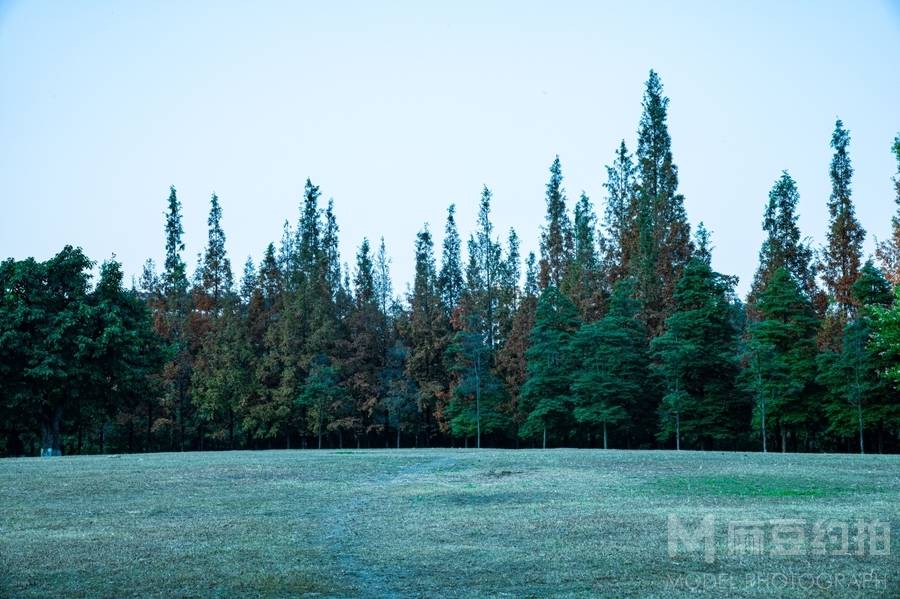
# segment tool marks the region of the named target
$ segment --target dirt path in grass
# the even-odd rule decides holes
[[[388,570],[374,565],[368,554],[373,548],[367,546],[356,525],[365,521],[369,507],[374,501],[386,499],[390,489],[453,465],[458,461],[457,456],[443,456],[407,465],[392,474],[381,474],[365,479],[354,497],[348,502],[335,506],[328,514],[328,525],[326,539],[335,556],[342,578],[350,582],[349,586],[362,597],[394,598],[403,596],[396,589],[399,568],[396,564]]]

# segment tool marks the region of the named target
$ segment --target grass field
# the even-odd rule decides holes
[[[463,450],[289,451],[166,454],[0,460],[0,597],[116,596],[339,596],[360,597],[509,596],[761,596],[900,597],[900,458],[894,456],[743,454],[561,450],[539,451]],[[670,557],[667,542],[670,513],[691,531],[708,515],[714,516],[715,559],[680,545],[676,557]],[[771,555],[774,519],[801,519],[805,542],[801,555]],[[730,552],[728,524],[735,521],[755,521],[765,537],[764,554]],[[858,551],[857,520],[889,522],[895,547],[885,556],[882,545]],[[813,522],[822,518],[850,524],[847,555],[841,555],[841,536],[830,533],[824,555],[815,555]]]

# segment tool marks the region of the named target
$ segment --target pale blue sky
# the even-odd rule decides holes
[[[175,184],[184,205],[188,265],[205,242],[208,199],[214,190],[222,201],[229,252],[237,275],[248,253],[257,260],[267,242],[279,240],[284,219],[296,220],[304,180],[308,175],[337,206],[343,260],[351,262],[361,238],[384,235],[394,262],[395,289],[402,290],[411,278],[414,234],[427,220],[440,244],[446,206],[455,201],[463,234],[472,229],[482,183],[494,190],[494,220],[501,232],[515,226],[526,250],[536,250],[548,167],[555,154],[561,155],[570,207],[583,188],[602,212],[606,165],[622,137],[633,149],[643,84],[651,67],[659,71],[670,99],[670,130],[691,223],[703,220],[714,233],[714,267],[741,276],[741,291],[748,289],[761,239],[760,221],[768,190],[784,168],[798,181],[802,230],[819,244],[825,237],[830,132],[838,115],[851,131],[855,202],[872,250],[872,235],[887,236],[893,205],[891,139],[900,129],[900,9],[897,2],[594,2],[298,3],[148,2],[64,2],[36,0],[0,4],[0,183],[3,189],[0,256],[47,258],[67,243],[79,245],[96,261],[114,254],[135,274],[147,256],[161,261],[163,215],[169,184]]]

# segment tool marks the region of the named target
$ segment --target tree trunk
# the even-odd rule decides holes
[[[234,412],[230,407],[228,411],[229,421],[229,449],[234,449]]]
[[[41,457],[61,456],[61,442],[60,428],[63,412],[62,407],[56,407],[50,414],[45,416],[41,425],[42,446],[41,453]]]
[[[680,413],[676,411],[675,415],[676,425],[676,451],[680,451]]]
[[[860,453],[863,454],[865,453],[864,448],[864,433],[863,416],[861,403],[857,403],[857,411],[859,431],[859,443]]]
[[[547,431],[546,424],[544,424],[543,431],[543,441],[542,448],[545,449],[547,448]]]
[[[152,446],[152,404],[148,400],[147,407],[147,417],[146,440],[146,444],[145,451],[150,453]]]
[[[401,438],[401,434],[399,426],[397,429],[396,440],[396,448],[400,450]]]
[[[178,443],[179,451],[184,451],[184,436],[185,428],[183,419],[182,406],[183,401],[179,393],[179,404],[176,415],[178,430]]]
[[[783,423],[780,423],[779,426],[780,430],[781,442],[781,449],[782,453],[786,453],[786,442],[787,434],[785,429]]]
[[[603,447],[605,451],[608,448],[607,443],[607,424],[604,420],[603,425]]]
[[[480,449],[481,445],[480,408],[480,353],[476,358],[476,434],[476,447]]]

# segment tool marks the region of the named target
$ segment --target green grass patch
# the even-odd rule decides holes
[[[672,597],[686,594],[672,585],[673,578],[691,572],[729,576],[734,581],[786,571],[845,576],[846,581],[870,571],[891,581],[889,587],[865,589],[868,597],[889,596],[900,577],[897,555],[840,557],[746,557],[707,564],[695,556],[674,560],[667,554],[667,518],[672,514],[694,524],[711,513],[723,532],[731,519],[768,521],[779,518],[900,521],[900,459],[896,456],[786,455],[565,450],[472,450],[283,451],[167,454],[0,460],[0,597],[430,597]],[[809,588],[710,587],[691,596],[806,597]],[[831,597],[860,597],[861,589],[845,585],[828,589]]]
[[[854,489],[835,485],[826,481],[813,481],[787,477],[776,477],[768,476],[685,476],[664,478],[654,484],[655,488],[664,494],[684,496],[724,496],[752,498],[756,497],[791,498],[821,498],[849,493]]]

